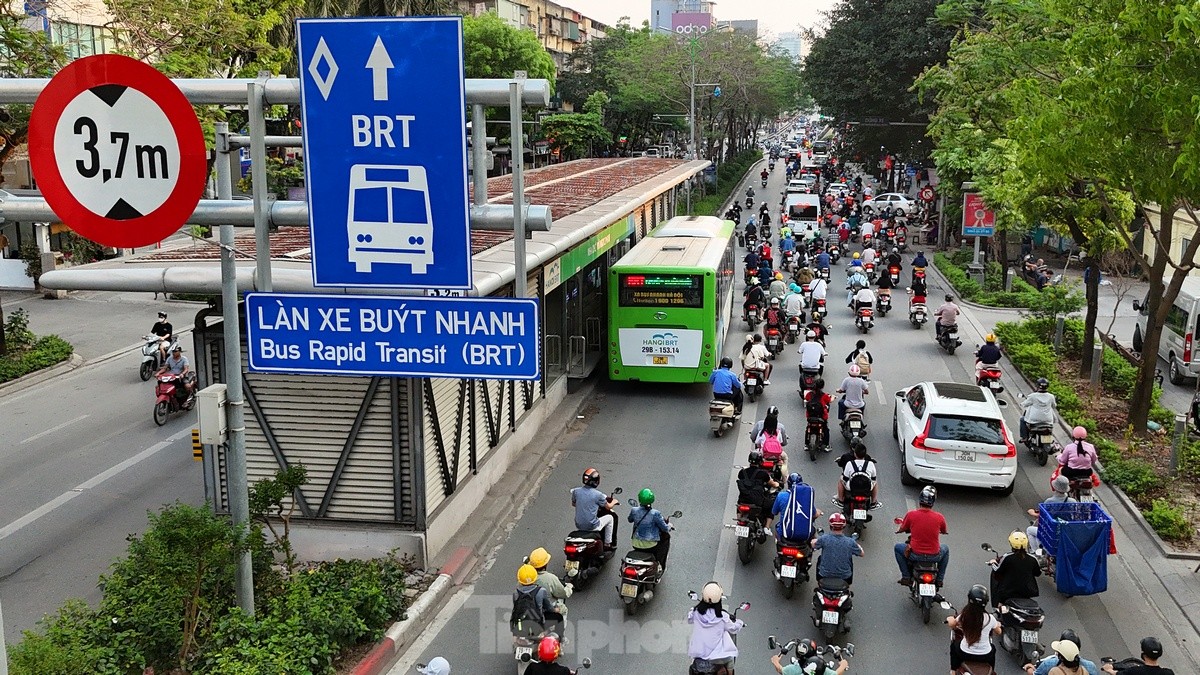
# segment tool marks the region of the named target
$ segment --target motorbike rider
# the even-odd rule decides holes
[[[571,489],[572,505],[575,509],[575,526],[577,530],[602,531],[606,550],[611,551],[616,549],[615,536],[616,522],[613,510],[618,504],[617,500],[611,499],[599,490],[600,472],[594,468],[587,468],[582,475],[582,485]]]
[[[183,349],[181,345],[175,344],[171,354],[163,363],[156,375],[170,374],[178,377],[186,394],[190,397],[194,384],[194,380],[188,358],[183,355]]]
[[[760,178],[764,181],[765,181],[769,178],[769,173],[767,169],[763,169],[760,174]]]
[[[779,484],[765,467],[763,463],[764,459],[762,451],[756,447],[751,449],[748,456],[748,465],[740,470],[737,476],[736,483],[738,490],[738,503],[749,504],[759,507],[764,523],[764,527],[769,530],[772,524],[772,518],[770,514],[774,499],[772,492],[778,488]]]
[[[940,587],[944,580],[948,565],[949,555],[949,547],[940,542],[940,535],[948,533],[946,521],[943,515],[933,510],[937,495],[936,488],[930,485],[923,488],[919,496],[917,509],[909,511],[904,517],[898,527],[897,533],[909,533],[910,543],[896,543],[894,547],[896,561],[902,576],[898,583],[909,586],[913,583],[909,561],[938,561],[938,573],[936,584]]]
[[[743,305],[743,311],[748,317],[750,305],[758,307],[761,312],[767,303],[766,294],[761,284],[750,284],[745,291],[745,299]],[[759,318],[755,317],[756,321]]]
[[[792,317],[798,317],[800,324],[803,325],[805,313],[805,298],[800,285],[795,283],[789,285],[788,294],[783,297],[783,306],[786,317],[790,322]]]
[[[702,589],[700,602],[690,610],[687,616],[687,622],[693,626],[687,653],[690,658],[702,660],[718,667],[712,671],[714,675],[731,675],[734,662],[738,654],[738,648],[731,636],[737,634],[745,624],[739,619],[734,619],[722,607],[724,592],[721,586],[714,581],[709,581]]]
[[[861,377],[860,368],[855,364],[851,364],[847,372],[847,376],[835,392],[843,395],[838,402],[839,411],[838,416],[839,421],[845,419],[846,409],[854,409],[864,412],[863,425],[866,426],[865,414],[866,396],[869,392],[869,383]]]
[[[874,293],[871,289],[869,285],[860,288],[853,296],[854,302],[852,309],[856,317],[861,309],[873,309],[875,304],[876,298]]]
[[[836,669],[830,669],[822,657],[818,655],[814,651],[804,659],[803,666],[799,663],[791,663],[783,666],[782,659],[786,654],[781,653],[773,654],[770,661],[779,675],[843,675],[849,670],[849,663],[845,658],[841,658]]]
[[[953,296],[948,293],[944,296],[945,302],[933,313],[937,320],[935,326],[935,339],[940,339],[945,328],[957,325],[957,319],[960,313],[958,306],[953,301]],[[958,346],[962,342],[958,339]]]
[[[555,614],[555,608],[549,592],[537,583],[538,576],[534,566],[524,563],[517,571],[518,588],[512,594],[513,608],[510,618],[510,628],[514,635],[536,636],[548,631],[560,632],[563,626],[552,623],[552,618]]]
[[[885,273],[879,275],[876,285],[879,290],[879,297],[887,296],[890,301],[892,290],[895,286],[891,278],[891,274]]]
[[[776,272],[770,282],[768,295],[772,301],[781,300],[787,294],[787,287],[782,272]]]
[[[977,380],[979,371],[986,367],[996,366],[999,362],[1002,356],[1002,352],[996,343],[996,336],[992,333],[985,335],[985,343],[976,352],[976,364]]]
[[[993,606],[998,608],[1010,598],[1019,598],[1030,599],[1039,596],[1037,577],[1041,576],[1041,569],[1037,560],[1028,552],[1029,540],[1026,534],[1020,531],[1014,531],[1007,537],[1012,552],[1002,555],[996,561],[998,565],[991,575],[991,593]]]
[[[760,257],[758,273],[758,278],[760,282],[764,287],[768,287],[773,278],[772,261],[769,246],[763,246],[760,250]]]
[[[864,266],[868,264],[875,264],[876,260],[877,254],[872,245],[868,243],[864,247],[861,257]]]
[[[879,503],[877,498],[878,484],[877,466],[874,460],[868,456],[866,447],[861,439],[855,438],[851,450],[836,461],[843,470],[838,485],[836,501],[839,506],[843,506],[846,492],[865,488],[861,485],[863,476],[870,482],[871,500],[872,508],[876,508]]]
[[[796,352],[801,356],[800,367],[801,375],[805,369],[811,370],[815,369],[823,373],[823,361],[826,354],[825,348],[817,341],[817,335],[815,330],[807,330],[805,342],[800,345]]]
[[[769,360],[770,353],[765,345],[761,334],[747,334],[745,343],[742,350],[741,357],[742,365],[744,370],[759,370],[763,372],[763,386],[770,385],[769,378],[773,368]]]
[[[746,195],[747,199],[750,199],[752,204],[753,197],[755,196],[755,192],[752,186],[748,186],[746,191]]]
[[[845,360],[846,364],[856,364],[859,368],[862,379],[869,379],[873,362],[873,357],[867,349],[865,340],[857,340],[855,349],[849,353]]]
[[[825,339],[829,332],[829,327],[823,321],[823,315],[819,312],[814,310],[811,315],[811,322],[806,326],[807,332],[811,332],[815,334],[815,340],[825,347]]]
[[[827,300],[828,286],[828,282],[823,276],[819,276],[811,280],[809,287],[809,292],[811,304],[814,308],[818,307],[818,300]]]
[[[858,252],[853,252],[849,265],[852,272],[855,271],[862,272],[863,263],[861,259],[861,254]]]
[[[740,417],[744,398],[740,380],[731,370],[733,363],[730,357],[722,357],[719,368],[714,370],[710,376],[710,383],[713,389],[713,399],[730,401],[734,404],[736,416]]]
[[[168,356],[168,350],[173,334],[173,327],[171,323],[167,321],[167,312],[161,311],[157,314],[158,320],[153,325],[150,334],[158,337],[160,340],[158,347],[160,352],[160,362],[165,361]]]
[[[634,524],[631,540],[632,548],[654,555],[658,563],[660,577],[665,569],[670,546],[670,533],[674,526],[667,522],[660,511],[653,508],[655,497],[653,491],[648,488],[643,488],[638,495],[639,506],[628,513],[627,520]]]
[[[751,248],[744,257],[745,268],[748,274],[752,272],[756,272],[760,266],[761,261],[757,251]]]
[[[1169,668],[1164,668],[1158,665],[1158,660],[1162,657],[1163,649],[1161,642],[1156,637],[1146,637],[1141,640],[1140,644],[1141,658],[1143,664],[1124,669],[1120,673],[1128,675],[1174,675],[1174,671]],[[1105,664],[1101,670],[1110,674],[1116,672],[1111,664]]]
[[[1079,656],[1082,646],[1082,641],[1073,629],[1067,629],[1061,633],[1060,640],[1052,643],[1051,648],[1056,653],[1048,655],[1036,664],[1026,664],[1023,669],[1030,675],[1048,675],[1052,669],[1060,663],[1060,650],[1068,654],[1075,653],[1076,659],[1067,659],[1068,662],[1077,660],[1080,668],[1088,675],[1098,675],[1102,671],[1094,662]],[[1072,647],[1065,647],[1066,642],[1072,643]]]
[[[533,566],[537,573],[536,584],[547,591],[554,607],[553,612],[546,613],[546,620],[551,623],[563,624],[567,611],[565,600],[572,595],[574,588],[572,583],[563,584],[558,576],[546,569],[552,557],[545,548],[538,547],[531,552],[527,559],[529,565]]]
[[[911,286],[906,290],[910,295],[910,307],[914,304],[926,304],[927,298],[927,287],[923,279],[914,279]]]
[[[825,381],[821,378],[817,378],[814,382],[813,388],[804,393],[806,415],[808,419],[820,419],[822,423],[823,446],[826,452],[830,452],[830,433],[828,424],[829,408],[833,398],[824,391]]]
[[[751,431],[751,439],[755,447],[763,453],[764,459],[774,461],[780,475],[786,475],[788,458],[784,449],[788,442],[785,426],[778,420],[779,410],[777,406],[770,406],[763,420],[756,422]]]
[[[1076,426],[1072,431],[1073,442],[1066,445],[1057,457],[1060,470],[1060,474],[1072,480],[1088,478],[1093,475],[1093,465],[1097,457],[1096,448],[1091,444],[1086,442],[1087,430],[1080,426]]]
[[[1029,435],[1029,426],[1037,424],[1053,424],[1055,420],[1056,404],[1056,398],[1054,394],[1048,392],[1049,382],[1047,378],[1042,377],[1037,380],[1036,385],[1037,391],[1026,396],[1021,402],[1020,406],[1022,413],[1019,426],[1022,443],[1028,444],[1030,440]]]
[[[790,229],[785,225],[781,230],[781,235],[779,241],[779,249],[781,253],[781,259],[785,259],[788,252],[795,253],[796,249],[795,241],[790,234]],[[789,233],[786,235],[782,234],[785,230]]]
[[[548,635],[539,640],[537,660],[529,663],[525,671],[525,675],[575,675],[575,671],[566,666],[556,662],[561,654],[561,640],[555,635]]]
[[[864,551],[855,538],[844,535],[844,529],[847,523],[846,517],[841,512],[834,512],[829,517],[829,532],[812,539],[812,549],[823,551],[818,560],[816,575],[818,581],[825,578],[838,578],[852,585],[853,577],[853,556],[864,557]]]
[[[787,480],[787,488],[779,492],[771,509],[771,515],[777,518],[774,529],[777,541],[808,541],[813,537],[813,529],[814,518],[820,518],[823,514],[820,510],[814,508],[814,489],[804,482],[799,473],[790,473]]]
[[[1051,482],[1052,494],[1041,503],[1057,503],[1076,502],[1076,500],[1070,496],[1070,479],[1063,475],[1058,475]],[[1038,526],[1034,524],[1026,528],[1025,533],[1029,541],[1038,541]],[[1031,509],[1026,510],[1029,516],[1036,519],[1040,517],[1039,509]]]
[[[450,675],[451,671],[449,662],[444,657],[435,657],[426,665],[418,665],[416,672],[420,675]]]
[[[780,336],[785,329],[786,317],[781,305],[781,299],[778,297],[770,297],[768,308],[764,316],[763,335],[767,334],[769,330],[773,329],[780,332]],[[778,284],[782,285],[781,281],[777,280]]]
[[[829,270],[831,263],[831,258],[829,253],[822,249],[815,257],[814,265],[819,270]]]
[[[893,247],[888,255],[886,259],[886,266],[889,268],[894,267],[898,267],[902,269],[902,259],[898,247]]]
[[[869,287],[869,281],[862,271],[861,268],[850,268],[853,270],[848,278],[846,287],[848,291],[847,302],[847,306],[854,307],[853,302],[857,293],[863,289]],[[874,303],[874,297],[872,293],[871,302]]]
[[[998,635],[1003,631],[999,621],[986,610],[988,595],[986,588],[980,584],[975,584],[969,589],[967,606],[956,616],[947,617],[944,623],[962,633],[962,639],[952,641],[950,655],[950,674],[955,675],[964,661],[989,664],[994,670],[995,664],[996,650],[991,641],[991,635]]]

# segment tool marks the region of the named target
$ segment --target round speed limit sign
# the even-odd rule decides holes
[[[191,104],[170,79],[143,62],[121,55],[99,55],[73,61],[50,80],[33,107],[29,130],[29,150],[33,173],[46,201],[62,221],[80,235],[106,246],[129,248],[154,244],[178,230],[193,213],[205,186],[207,157],[203,133]]]

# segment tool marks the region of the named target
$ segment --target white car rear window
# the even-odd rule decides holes
[[[929,430],[930,439],[1001,445],[1005,444],[1000,420],[992,419],[946,415],[934,415],[931,419]]]

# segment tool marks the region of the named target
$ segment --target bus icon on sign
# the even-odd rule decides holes
[[[432,242],[433,229],[428,184],[425,168],[419,166],[354,165],[350,169],[347,224],[349,244],[348,256],[358,273],[370,273],[373,263],[410,264],[413,274],[423,274],[434,261]]]

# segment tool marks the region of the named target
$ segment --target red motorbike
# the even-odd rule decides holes
[[[784,340],[779,327],[769,326],[765,328],[765,332],[767,347],[770,353],[770,357],[773,361],[777,355],[783,351]]]
[[[193,408],[195,400],[194,394],[188,391],[182,375],[162,374],[158,376],[155,390],[156,401],[153,408],[153,419],[157,426],[164,426],[170,414],[189,411]]]
[[[998,366],[990,365],[985,365],[977,371],[977,385],[983,387],[990,389],[993,393],[997,394],[1002,392],[1004,388],[1001,383],[1002,372]]]
[[[897,265],[892,265],[888,267],[888,271],[893,287],[898,287],[900,283],[901,266]]]

